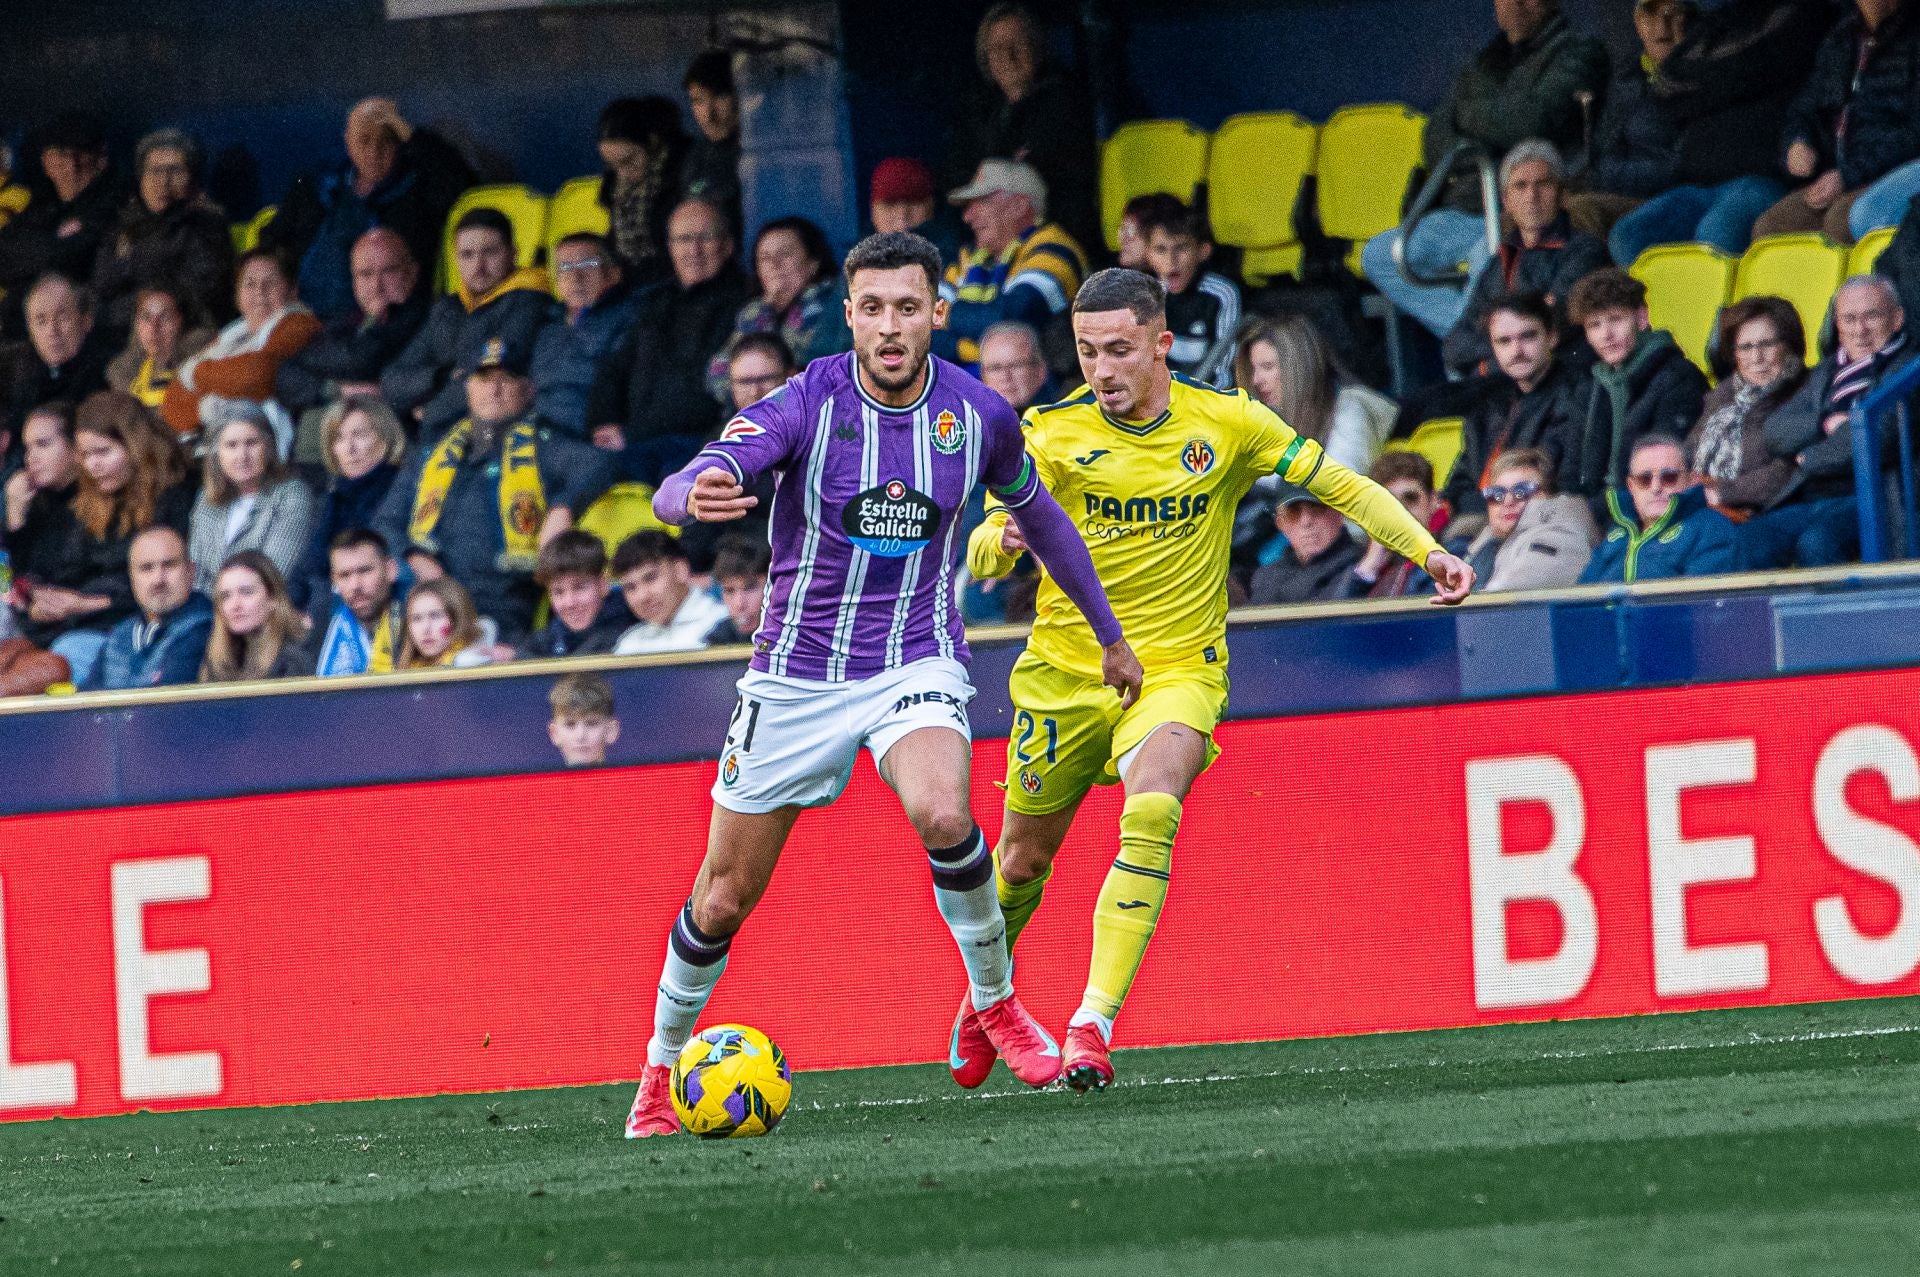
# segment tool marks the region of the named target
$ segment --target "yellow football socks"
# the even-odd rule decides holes
[[[1038,907],[1047,882],[1052,874],[1051,864],[1039,878],[1031,882],[1018,885],[1010,884],[1001,874],[999,852],[994,852],[994,878],[998,899],[1006,923],[1006,943],[1010,953],[1019,935]]]
[[[1103,884],[1094,915],[1094,943],[1088,982],[1076,1023],[1094,1020],[1108,1033],[1143,960],[1168,892],[1173,845],[1182,813],[1181,801],[1165,793],[1142,793],[1127,797],[1120,820],[1120,851]]]

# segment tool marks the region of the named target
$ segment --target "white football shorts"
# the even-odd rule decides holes
[[[967,705],[976,694],[964,665],[952,659],[934,655],[871,678],[837,683],[780,676],[751,670],[737,683],[739,697],[729,724],[711,797],[722,807],[745,814],[765,813],[787,805],[815,807],[831,804],[847,786],[859,749],[864,746],[878,765],[893,745],[909,732],[926,727],[946,727],[971,742]]]

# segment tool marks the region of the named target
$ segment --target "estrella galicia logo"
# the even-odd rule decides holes
[[[933,500],[897,478],[857,494],[844,507],[842,519],[844,529],[857,548],[880,557],[903,558],[923,548],[932,540],[940,518],[940,510]]]
[[[1210,471],[1215,461],[1215,453],[1213,447],[1206,439],[1194,438],[1186,442],[1181,454],[1181,464],[1190,474],[1203,475]]]
[[[959,451],[965,444],[965,427],[951,410],[942,410],[932,424],[932,444],[937,451],[944,455],[951,455]]]
[[[1110,454],[1110,450],[1104,449],[1095,449],[1083,456],[1075,456],[1074,460],[1078,465],[1089,466],[1101,458]]]

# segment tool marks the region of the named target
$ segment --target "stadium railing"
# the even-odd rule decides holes
[[[1907,365],[1854,404],[1849,415],[1850,421],[1862,560],[1868,563],[1884,562],[1895,553],[1886,510],[1886,486],[1882,473],[1883,423],[1890,414],[1894,419],[1899,462],[1897,471],[1901,515],[1899,553],[1912,555],[1916,527],[1920,525],[1916,496],[1915,457],[1909,401],[1920,388],[1920,360]]]

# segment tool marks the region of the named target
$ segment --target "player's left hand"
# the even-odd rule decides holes
[[[1441,549],[1429,554],[1424,567],[1436,584],[1436,592],[1431,601],[1434,605],[1454,605],[1465,599],[1475,584],[1475,573],[1469,563]]]
[[[1126,640],[1122,638],[1103,648],[1102,661],[1102,679],[1104,684],[1115,688],[1121,697],[1123,710],[1131,707],[1139,699],[1144,677],[1143,668]]]

